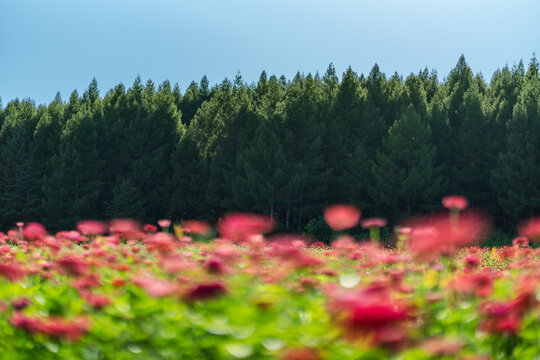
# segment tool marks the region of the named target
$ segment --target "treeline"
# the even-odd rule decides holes
[[[358,205],[366,216],[383,216],[394,219],[411,214],[439,209],[441,196],[452,193],[466,195],[474,206],[483,208],[493,214],[499,226],[508,228],[520,220],[540,212],[540,83],[538,62],[534,57],[527,68],[522,64],[497,70],[488,84],[481,75],[474,75],[462,56],[447,78],[440,82],[436,73],[425,70],[404,78],[397,74],[387,78],[376,64],[367,76],[359,75],[349,68],[340,78],[331,64],[323,76],[298,74],[291,80],[262,73],[257,84],[248,84],[239,76],[211,88],[205,76],[199,84],[193,82],[184,93],[167,81],[156,87],[150,80],[144,85],[138,77],[129,89],[120,83],[101,98],[95,79],[81,97],[75,90],[66,102],[59,95],[48,105],[38,105],[28,99],[10,101],[0,112],[0,227],[11,228],[16,221],[41,221],[52,229],[71,228],[78,219],[128,217],[149,221],[159,218],[201,218],[215,221],[223,212],[239,210],[272,215],[285,229],[302,230],[329,203],[344,202]]]

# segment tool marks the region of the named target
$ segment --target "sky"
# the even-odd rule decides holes
[[[257,81],[262,70],[269,74],[284,75],[290,79],[299,71],[303,73],[323,73],[331,62],[340,74],[350,65],[356,73],[368,73],[376,62],[388,76],[396,72],[404,76],[427,67],[437,71],[441,80],[445,78],[463,53],[474,73],[482,73],[488,82],[496,69],[523,61],[527,65],[535,52],[540,58],[540,0],[223,0],[0,0],[0,93],[4,106],[12,99],[30,97],[38,103],[49,103],[59,90],[65,101],[75,88],[81,95],[92,79],[96,77],[102,96],[120,81],[129,87],[138,74],[145,81],[149,79],[158,84],[165,80],[175,83],[184,91],[193,80],[198,81],[206,74],[212,86],[227,77],[231,80],[239,71],[248,83]]]

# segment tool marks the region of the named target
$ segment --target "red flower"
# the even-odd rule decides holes
[[[210,273],[212,274],[216,274],[220,275],[225,273],[227,270],[226,266],[220,261],[217,259],[210,259],[205,265],[206,270]]]
[[[23,233],[23,237],[28,240],[40,240],[44,239],[47,235],[47,232],[45,228],[42,224],[38,223],[29,223],[24,227],[22,231]]]
[[[473,268],[475,268],[480,264],[480,260],[478,256],[474,255],[469,255],[465,258],[465,262],[466,266]]]
[[[517,332],[521,325],[521,320],[518,313],[515,311],[512,303],[490,302],[492,303],[484,303],[480,312],[486,317],[480,324],[480,329],[486,332],[495,334],[508,333],[512,334]]]
[[[492,292],[493,288],[493,277],[485,273],[477,273],[473,274],[467,274],[460,276],[454,278],[450,283],[450,287],[456,291],[463,293],[475,294],[479,297],[485,297],[489,296]]]
[[[274,229],[274,221],[268,217],[254,214],[242,213],[232,213],[227,215],[221,220],[220,220],[217,226],[217,230],[222,237],[235,241],[243,241],[247,240],[254,235],[264,234],[270,232]]]
[[[226,294],[227,292],[225,286],[220,283],[212,283],[208,284],[201,284],[192,289],[184,296],[187,301],[204,301],[212,299]]]
[[[23,329],[31,333],[38,333],[47,334],[53,337],[60,338],[65,338],[74,341],[79,339],[88,331],[89,325],[89,320],[82,317],[72,320],[56,317],[41,318],[33,317],[29,317],[19,312],[15,312],[10,319],[11,324],[16,327]]]
[[[18,264],[0,264],[0,275],[2,275],[7,278],[12,282],[16,282],[24,278],[26,275],[28,271]]]
[[[338,231],[345,230],[357,226],[361,216],[361,211],[355,207],[351,205],[341,204],[336,204],[327,207],[324,211],[323,216],[326,222],[333,230]]]
[[[362,221],[362,228],[366,229],[371,228],[380,228],[386,226],[387,222],[387,220],[383,218],[369,218]]]
[[[536,217],[530,219],[525,222],[521,223],[519,227],[519,231],[520,235],[524,236],[532,240],[535,240],[540,239],[540,217]]]
[[[56,261],[58,265],[70,273],[76,275],[83,275],[87,273],[89,269],[90,265],[89,263],[81,258],[69,255],[65,257]]]
[[[208,234],[211,230],[211,226],[207,223],[203,221],[197,220],[188,220],[182,222],[182,228],[184,232],[189,233],[193,233],[197,234],[204,235]]]
[[[450,209],[463,210],[467,208],[468,206],[468,200],[463,196],[455,195],[451,195],[442,198],[442,203],[445,208]]]
[[[31,304],[31,300],[23,297],[24,298],[19,298],[12,301],[12,304],[15,310],[21,310],[25,308]]]
[[[157,227],[155,225],[151,224],[145,224],[143,227],[143,231],[149,233],[155,233],[157,231]]]
[[[80,221],[77,225],[77,230],[78,230],[84,235],[102,235],[106,233],[107,232],[107,228],[105,224],[101,222],[93,220],[82,220],[84,221]]]
[[[424,218],[412,221],[411,227],[412,229],[409,239],[409,245],[412,252],[425,257],[429,257],[437,254],[444,253],[448,254],[454,251],[456,247],[460,247],[470,245],[482,239],[488,232],[489,228],[489,224],[485,217],[478,213],[463,214],[456,223],[450,219],[447,214],[437,215],[431,218]]]
[[[365,337],[371,341],[372,345],[399,345],[405,338],[406,332],[404,327],[411,318],[410,312],[410,308],[401,304],[390,298],[388,287],[373,286],[360,292],[342,295],[337,298],[331,304],[331,311],[336,314],[341,324],[347,330],[347,337],[354,339],[359,336]]]

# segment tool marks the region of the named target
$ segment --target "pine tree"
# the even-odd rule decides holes
[[[119,178],[112,191],[113,195],[112,199],[106,203],[106,214],[109,219],[118,218],[127,218],[142,219],[145,214],[147,213],[148,209],[145,209],[145,202],[142,198],[143,194],[131,183],[130,179]]]
[[[450,169],[450,177],[453,181],[452,188],[454,193],[465,195],[475,206],[487,207],[492,205],[492,199],[490,190],[485,181],[489,178],[489,169],[493,167],[495,159],[491,146],[490,126],[483,107],[483,99],[475,82],[463,95],[463,116],[459,127],[453,129],[454,136],[453,141],[454,149]]]
[[[394,218],[415,212],[424,211],[432,209],[435,201],[439,200],[442,181],[439,170],[433,164],[436,153],[435,149],[431,142],[431,131],[429,125],[423,121],[412,105],[410,105],[391,128],[388,135],[383,141],[382,150],[377,151],[376,158],[372,166],[373,185],[369,189],[371,197],[376,204],[380,204],[385,213]]]
[[[534,58],[530,65],[523,88],[513,112],[512,118],[507,124],[506,149],[498,155],[497,167],[492,171],[491,178],[492,185],[498,197],[498,201],[511,223],[530,217],[540,212],[540,80],[538,76],[538,64]]]
[[[97,213],[99,196],[102,188],[101,173],[103,164],[96,145],[98,136],[94,119],[94,112],[89,109],[87,105],[83,105],[78,112],[67,121],[60,138],[59,152],[51,158],[52,173],[44,179],[43,191],[45,196],[43,204],[51,228],[72,228],[79,219],[90,217],[95,217]]]

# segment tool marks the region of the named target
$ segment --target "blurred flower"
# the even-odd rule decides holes
[[[463,347],[463,342],[456,340],[451,340],[440,338],[433,338],[427,340],[422,343],[420,347],[429,355],[436,358],[445,356],[450,357],[457,355]]]
[[[53,337],[60,338],[64,338],[75,341],[81,338],[88,330],[90,325],[88,318],[80,317],[72,320],[56,317],[50,317],[40,318],[27,316],[19,312],[15,312],[10,319],[10,323],[14,326],[25,330],[31,333],[36,333],[47,334]]]
[[[13,263],[11,264],[0,264],[0,275],[1,275],[9,279],[10,281],[15,282],[19,281],[25,277],[28,272],[22,265]]]
[[[57,233],[56,232],[56,237],[59,238],[69,240],[75,242],[85,241],[84,240],[84,239],[79,232],[80,231],[61,231]]]
[[[198,220],[187,220],[182,222],[182,228],[184,232],[189,233],[193,233],[201,235],[205,235],[209,234],[212,228],[209,224],[204,221]]]
[[[347,337],[353,339],[360,337],[374,345],[398,346],[405,340],[406,334],[406,330],[405,326],[412,318],[411,313],[411,308],[402,304],[391,298],[390,299],[388,288],[383,286],[373,286],[365,289],[359,292],[351,293],[347,293],[339,296],[330,304],[331,312],[337,315],[337,319],[346,331]]]
[[[220,283],[211,283],[209,284],[202,284],[198,285],[190,290],[185,294],[185,299],[188,301],[204,301],[212,299],[226,294],[227,291],[224,285]]]
[[[169,219],[161,219],[157,221],[159,226],[162,228],[166,228],[170,227],[171,223],[171,220]]]
[[[178,292],[179,288],[177,284],[169,281],[153,279],[151,278],[141,277],[143,278],[137,278],[133,280],[133,283],[141,287],[151,296],[156,297],[160,297],[169,296],[174,294]]]
[[[30,223],[25,226],[24,227],[22,231],[23,233],[23,237],[28,240],[40,240],[44,239],[47,235],[47,232],[45,228],[42,224],[38,223]]]
[[[159,232],[150,235],[149,237],[144,240],[145,245],[149,251],[156,251],[164,254],[166,253],[170,253],[174,252],[177,246],[175,237],[171,234],[163,232]]]
[[[527,247],[529,245],[529,241],[527,237],[523,236],[519,236],[519,237],[514,238],[512,244],[513,242],[513,246],[517,248]]]
[[[217,230],[222,237],[235,241],[246,241],[253,235],[263,234],[271,232],[274,228],[274,221],[270,218],[265,216],[245,213],[232,213],[224,216],[224,218],[219,221],[217,225]]]
[[[77,225],[77,229],[81,234],[86,235],[102,235],[106,233],[107,231],[107,227],[104,223],[94,220],[81,220]]]
[[[361,222],[362,228],[367,229],[375,227],[376,228],[380,228],[386,226],[387,222],[387,220],[383,218],[370,218],[366,219]]]
[[[89,269],[90,265],[87,261],[81,258],[71,255],[69,255],[57,260],[56,263],[61,267],[70,273],[74,275],[83,275],[87,273]]]
[[[540,217],[536,217],[528,220],[520,224],[518,228],[519,230],[519,234],[528,238],[532,240],[540,240]]]
[[[460,217],[458,222],[454,221],[445,214],[437,215],[430,218],[422,218],[411,221],[410,226],[412,230],[409,237],[409,247],[412,252],[424,258],[428,258],[438,254],[450,254],[458,247],[470,245],[480,240],[488,234],[489,224],[486,218],[479,213],[471,212]]]
[[[351,205],[341,204],[336,204],[327,207],[324,211],[323,215],[326,222],[333,230],[338,231],[345,230],[357,226],[361,216],[361,211],[355,207]]]
[[[27,298],[23,297],[24,298],[19,298],[12,301],[12,306],[13,306],[15,310],[21,310],[25,308],[31,304],[31,300]]]
[[[155,233],[157,231],[157,227],[155,225],[151,224],[145,224],[143,227],[143,231],[149,233]]]
[[[109,228],[110,232],[117,235],[128,239],[132,239],[140,237],[141,230],[141,226],[139,222],[132,219],[115,219],[111,221]]]
[[[442,203],[445,208],[450,209],[463,210],[467,208],[468,206],[468,200],[463,196],[455,195],[451,195],[442,198]]]

